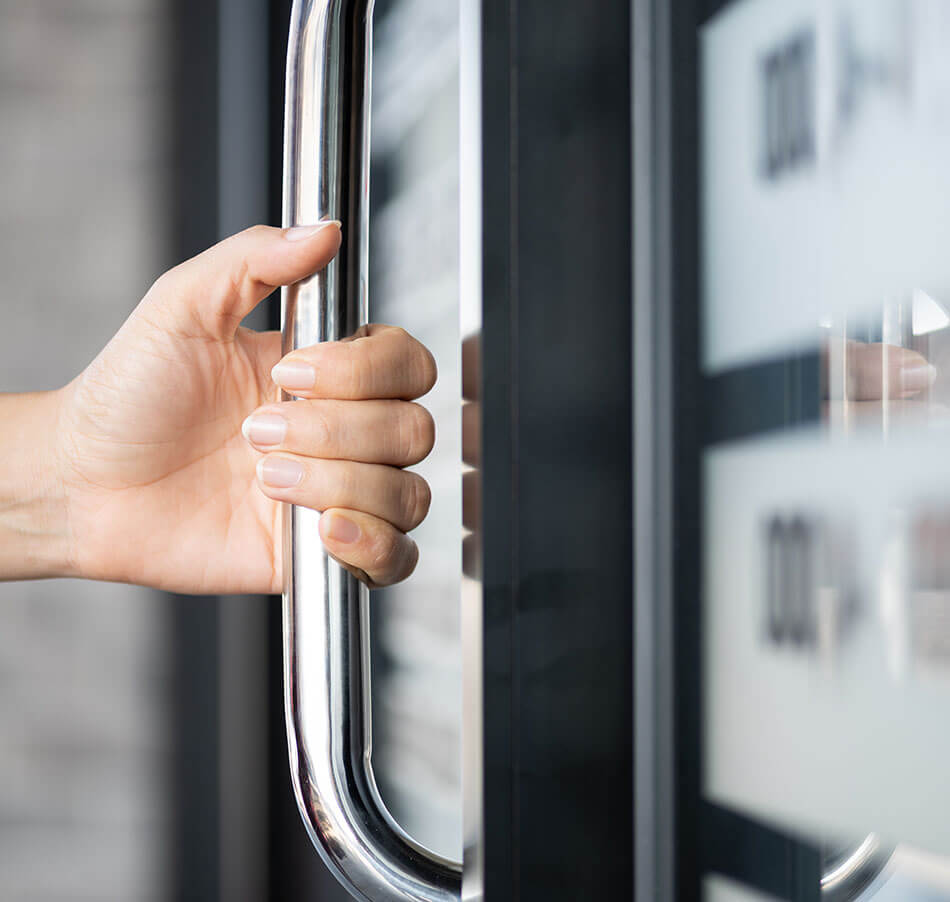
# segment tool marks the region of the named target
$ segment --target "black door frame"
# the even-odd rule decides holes
[[[484,761],[483,880],[488,900],[621,899],[632,896],[632,513],[631,422],[630,3],[612,0],[593,5],[566,0],[483,0],[482,13],[483,316],[481,333]]]

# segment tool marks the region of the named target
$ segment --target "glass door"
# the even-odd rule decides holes
[[[417,840],[448,858],[461,861],[461,689],[462,655],[459,629],[461,562],[461,395],[459,313],[459,4],[427,0],[395,0],[376,4],[373,77],[370,242],[370,321],[400,325],[425,344],[434,354],[440,374],[435,389],[420,401],[434,417],[438,444],[418,470],[430,484],[433,499],[427,519],[413,535],[422,552],[415,572],[405,583],[372,593],[374,689],[374,761],[383,796],[397,821]]]
[[[378,594],[372,604],[376,637],[373,759],[382,796],[404,829],[438,853],[464,856],[463,899],[626,898],[631,890],[631,598],[630,28],[628,0],[611,0],[596,11],[570,0],[485,0],[462,3],[461,13],[430,0],[381,0],[376,4],[370,234],[371,316],[411,329],[436,352],[443,383],[426,400],[436,417],[440,451],[426,464],[434,498],[430,524],[419,530],[421,567],[406,586]],[[305,805],[335,874],[368,861],[322,820],[316,783],[308,779]],[[467,719],[459,736],[452,711],[459,708],[458,605],[462,572]],[[427,856],[399,834],[408,862],[373,871],[396,884]],[[462,850],[456,796],[459,750],[467,766]],[[443,898],[455,885],[432,880],[412,898]],[[390,896],[368,880],[352,886],[366,897]],[[329,5],[361,18],[366,6]],[[335,782],[362,793],[366,783]]]
[[[664,639],[675,652],[675,670],[660,677],[675,694],[675,713],[657,731],[672,747],[666,782],[674,821],[665,835],[674,851],[667,873],[676,898],[936,900],[950,897],[950,838],[944,765],[948,740],[942,713],[948,687],[948,436],[950,291],[947,153],[950,148],[950,14],[944,4],[927,2],[786,2],[739,0],[727,3],[654,4],[652,20],[660,77],[649,98],[661,115],[651,148],[663,218],[651,256],[674,318],[666,324],[672,366],[657,377],[668,387],[671,521],[667,527],[672,619]]]

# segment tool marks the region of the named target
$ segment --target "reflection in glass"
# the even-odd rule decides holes
[[[856,428],[875,428],[886,434],[907,426],[950,426],[950,381],[940,369],[950,366],[950,318],[942,305],[926,292],[917,288],[906,301],[882,304],[881,315],[843,318],[838,322],[829,316],[822,325],[822,383],[824,417],[835,432],[847,432]]]
[[[436,426],[436,449],[415,470],[425,477],[433,491],[429,516],[413,534],[421,552],[416,571],[404,584],[372,592],[374,763],[383,798],[399,824],[424,845],[455,861],[462,858],[461,789],[461,675],[460,608],[462,503],[460,498],[461,392],[459,318],[458,4],[438,0],[376,0],[373,78],[369,304],[371,321],[395,324],[407,329],[434,353],[439,371],[437,386],[420,402],[432,413]]]
[[[819,844],[824,899],[950,900],[950,832],[943,830],[946,784],[941,753],[950,670],[950,353],[950,7],[940,0],[738,0],[727,4],[701,28],[702,365],[706,389],[704,472],[706,791],[717,803],[734,807]]]

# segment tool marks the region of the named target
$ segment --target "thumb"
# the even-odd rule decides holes
[[[168,271],[155,284],[144,302],[157,305],[172,318],[171,326],[192,334],[196,331],[219,340],[228,340],[233,337],[242,319],[277,287],[298,282],[324,268],[335,256],[341,244],[341,227],[338,221],[328,221],[314,225],[281,229],[264,226],[254,226],[226,239],[195,257]]]

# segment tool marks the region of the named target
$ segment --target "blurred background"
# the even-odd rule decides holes
[[[701,593],[702,793],[717,807],[718,831],[743,848],[749,819],[792,837],[770,892],[785,898],[900,900],[918,902],[950,898],[946,806],[934,796],[934,785],[946,786],[946,742],[940,697],[949,673],[946,441],[950,404],[950,303],[947,154],[950,143],[950,6],[937,0],[846,0],[787,3],[770,0],[713,3],[698,29],[698,308],[700,327],[695,353],[704,382],[704,446],[701,452]],[[768,871],[762,849],[740,852],[750,871]],[[724,887],[716,899],[755,898]],[[821,882],[792,873],[819,870]]]
[[[653,871],[688,900],[950,900],[945,704],[950,666],[950,448],[950,179],[950,7],[945,0],[647,0],[584,5],[572,0],[505,0],[485,5],[481,134],[459,148],[459,6],[452,0],[377,0],[372,138],[371,318],[406,326],[435,352],[441,380],[425,401],[437,419],[437,451],[418,468],[433,486],[433,510],[417,534],[423,558],[411,581],[372,597],[374,761],[383,796],[398,821],[431,849],[460,858],[460,427],[459,220],[460,150],[493,162],[483,187],[463,178],[486,227],[465,246],[486,325],[478,398],[485,436],[483,561],[497,568],[487,596],[472,582],[485,653],[483,762],[485,818],[477,849],[498,899],[566,898],[572,886],[637,886],[651,902]],[[290,788],[283,717],[280,600],[266,597],[188,598],[122,586],[56,581],[0,584],[0,902],[345,899],[307,840]],[[284,61],[290,0],[0,0],[0,264],[4,277],[0,391],[55,389],[76,375],[108,340],[159,273],[232,232],[280,217]],[[257,328],[278,327],[276,297],[251,318]]]
[[[270,598],[188,598],[128,586],[59,581],[0,584],[0,900],[104,900],[345,898],[327,878],[297,816],[289,781],[281,695],[279,599]],[[52,389],[72,379],[110,338],[159,273],[222,237],[256,222],[279,223],[283,74],[290,0],[0,0],[0,268],[4,274],[3,328],[0,332],[0,391]],[[432,513],[418,533],[423,559],[412,581],[373,598],[375,757],[382,793],[399,821],[425,844],[460,858],[458,585],[459,581],[458,72],[457,4],[434,0],[377,0],[373,122],[372,318],[408,327],[435,352],[440,382],[426,401],[437,420],[438,450],[419,468],[434,488]],[[279,326],[276,296],[254,316],[257,328]]]

